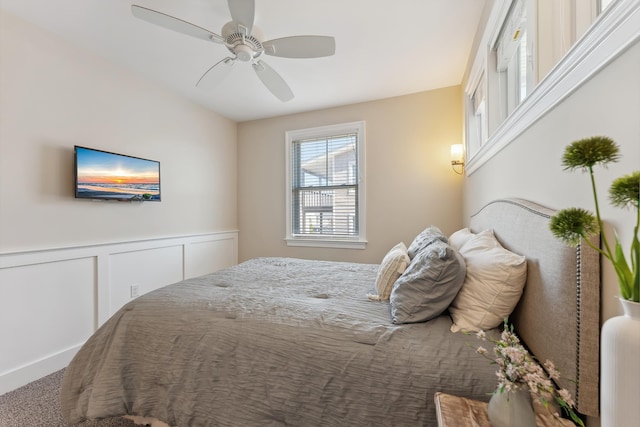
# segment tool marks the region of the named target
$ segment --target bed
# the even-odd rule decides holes
[[[125,305],[91,336],[66,369],[61,391],[62,416],[71,424],[93,419],[127,416],[143,424],[178,426],[436,426],[433,394],[439,391],[486,401],[496,385],[495,368],[473,351],[477,343],[472,335],[455,331],[453,308],[422,322],[398,323],[389,302],[371,301],[370,295],[380,269],[379,265],[282,258],[257,258],[206,276],[186,280],[151,292]],[[471,218],[467,232],[473,235],[489,230],[505,249],[526,258],[526,285],[510,318],[525,343],[540,360],[552,359],[567,380],[560,384],[572,391],[581,414],[598,416],[599,256],[587,247],[567,248],[550,235],[547,222],[554,211],[525,200],[505,199],[489,203]]]

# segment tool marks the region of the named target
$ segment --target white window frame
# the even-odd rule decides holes
[[[487,103],[486,96],[486,81],[485,74],[483,71],[469,86],[473,88],[470,93],[465,102],[467,114],[466,127],[466,139],[467,143],[466,150],[469,156],[473,156],[488,139]]]
[[[488,109],[489,137],[486,142],[478,147],[473,141],[466,140],[468,157],[465,166],[465,174],[471,175],[547,113],[589,80],[616,58],[640,40],[640,0],[617,0],[608,5],[579,39],[553,68],[530,92],[527,97],[505,120],[497,121],[496,103],[492,99],[491,85],[495,83],[491,74],[487,78],[489,87],[487,103]],[[491,55],[491,49],[509,9],[510,0],[496,0],[489,17],[470,70],[465,89],[466,104],[465,119],[469,138],[468,126],[472,119],[473,112],[468,106],[478,80],[483,72],[489,72],[495,62]],[[577,16],[586,16],[593,13],[595,3],[590,3],[591,7],[577,8],[573,11]],[[538,47],[533,46],[534,58]],[[527,16],[536,16],[532,13]]]
[[[285,240],[288,246],[296,246],[353,249],[365,249],[367,242],[366,237],[365,162],[365,121],[352,122],[305,129],[286,131],[285,136],[285,154],[286,172],[285,203],[286,233]],[[329,137],[348,133],[356,133],[357,137],[358,175],[357,179],[358,185],[358,202],[357,206],[358,224],[358,235],[353,237],[333,236],[306,236],[294,235],[293,231],[292,202],[292,149],[294,141],[317,138]]]
[[[495,70],[486,70],[491,77],[487,95],[493,106],[492,113],[493,119],[489,128],[489,135],[520,105],[526,96],[534,88],[536,81],[534,74],[535,65],[534,57],[532,53],[535,47],[536,22],[528,17],[534,15],[532,0],[513,0],[504,2],[497,15],[501,18],[496,20],[495,28],[492,32],[490,54],[495,64]],[[525,64],[520,61],[524,56]]]

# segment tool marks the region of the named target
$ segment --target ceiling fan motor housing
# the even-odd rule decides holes
[[[259,57],[264,52],[264,48],[259,38],[260,34],[258,28],[254,25],[252,34],[246,34],[240,30],[234,22],[229,22],[222,28],[222,35],[225,40],[225,44],[231,53],[235,55],[237,60],[244,62],[248,62]]]

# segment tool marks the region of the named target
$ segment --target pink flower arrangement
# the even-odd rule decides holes
[[[534,399],[549,410],[556,419],[561,417],[551,404],[554,402],[566,412],[577,425],[584,427],[584,423],[573,410],[575,404],[569,391],[565,389],[557,389],[552,380],[559,380],[560,374],[552,362],[547,360],[544,364],[544,369],[529,353],[521,343],[518,337],[505,318],[503,331],[499,340],[489,340],[484,330],[477,332],[476,337],[484,342],[488,340],[494,344],[495,359],[489,356],[489,351],[481,346],[477,348],[477,352],[498,365],[498,369],[496,373],[498,377],[498,392],[513,391],[528,388]]]

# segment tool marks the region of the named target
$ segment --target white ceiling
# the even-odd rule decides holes
[[[229,53],[224,46],[188,36],[159,27],[133,17],[130,6],[136,4],[180,18],[218,34],[231,17],[225,0],[0,0],[0,8],[173,90],[208,108],[236,121],[251,120],[396,96],[460,84],[485,0],[256,0],[255,24],[263,31],[265,40],[294,35],[327,35],[336,37],[336,53],[332,57],[309,59],[291,59],[269,56],[262,58],[285,79],[295,94],[294,100],[282,103],[263,86],[248,63],[237,63],[221,85],[208,92],[194,86],[203,73]]]

